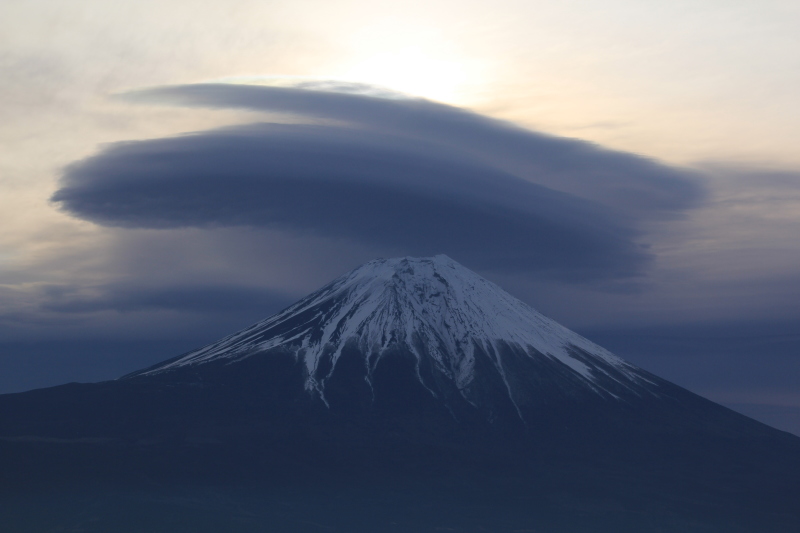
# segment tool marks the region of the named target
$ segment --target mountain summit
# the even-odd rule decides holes
[[[444,255],[427,258],[378,259],[362,265],[272,317],[210,345],[132,375],[128,378],[160,375],[217,365],[233,365],[246,359],[277,357],[290,353],[302,369],[303,389],[329,407],[327,385],[343,373],[357,374],[362,389],[374,398],[381,371],[391,368],[393,372],[413,371],[413,379],[431,398],[443,401],[449,409],[471,406],[494,418],[500,406],[511,406],[523,422],[525,410],[535,405],[545,388],[550,401],[559,396],[594,396],[608,400],[630,396],[658,396],[657,379],[541,314],[492,283]]]
[[[278,532],[422,532],[426,531],[580,533],[794,533],[800,530],[800,439],[735,413],[630,364],[548,318],[450,258],[387,258],[366,263],[275,315],[215,343],[113,381],[59,386],[0,397],[0,531]]]

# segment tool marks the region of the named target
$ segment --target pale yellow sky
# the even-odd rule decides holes
[[[68,114],[73,127],[86,128],[87,114],[101,107],[107,94],[142,86],[195,82],[232,76],[287,75],[363,82],[474,109],[552,133],[588,139],[609,146],[683,164],[701,160],[735,160],[779,167],[800,166],[800,108],[796,96],[800,91],[800,9],[793,1],[715,0],[659,2],[649,0],[452,2],[448,1],[377,2],[343,1],[255,2],[120,1],[112,2],[6,2],[0,9],[0,43],[2,139],[13,141],[45,133],[49,135],[58,115]],[[114,124],[92,124],[99,140],[113,135]],[[125,120],[120,109],[105,120]]]

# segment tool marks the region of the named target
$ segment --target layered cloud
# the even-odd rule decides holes
[[[474,113],[429,101],[331,91],[331,86],[269,87],[212,84],[159,88],[128,95],[132,100],[207,107],[237,108],[294,115],[293,124],[262,122],[168,138],[112,144],[96,155],[67,167],[53,200],[72,215],[107,226],[149,228],[244,226],[351,241],[382,254],[426,255],[444,252],[474,268],[534,272],[566,280],[589,281],[629,278],[643,273],[650,259],[645,230],[649,223],[675,217],[702,201],[704,193],[697,175],[636,156],[602,149],[584,142],[542,135]]]
[[[216,84],[203,84],[155,88],[123,95],[128,101],[203,107],[234,108],[284,113],[315,120],[324,119],[338,122],[342,126],[372,133],[389,133],[425,144],[434,152],[455,149],[461,157],[485,162],[490,167],[505,170],[531,182],[630,212],[652,216],[665,216],[694,205],[702,195],[695,174],[687,170],[666,166],[636,155],[608,150],[587,142],[543,134],[459,108],[422,99],[410,98],[359,84],[320,81],[299,83],[294,87],[280,87]]]

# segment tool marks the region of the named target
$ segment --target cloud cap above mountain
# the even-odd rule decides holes
[[[447,253],[478,268],[532,272],[577,282],[629,278],[643,273],[650,259],[645,231],[646,223],[676,217],[703,200],[703,188],[694,173],[668,167],[637,156],[602,149],[584,142],[542,135],[467,111],[420,99],[387,98],[309,88],[262,87],[212,84],[154,89],[130,95],[130,99],[211,107],[231,107],[296,115],[297,124],[256,123],[169,138],[111,144],[96,155],[68,166],[53,200],[73,215],[107,226],[159,228],[245,226],[349,240],[380,252],[424,255]]]

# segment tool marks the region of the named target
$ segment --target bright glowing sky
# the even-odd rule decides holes
[[[54,313],[51,303],[124,282],[130,287],[206,286],[234,281],[295,297],[371,257],[374,251],[358,243],[250,229],[185,230],[113,229],[60,212],[50,201],[65,167],[119,141],[153,139],[266,120],[293,123],[293,116],[236,108],[201,109],[155,104],[138,106],[113,96],[135,89],[216,81],[293,85],[322,80],[364,84],[463,108],[549,134],[573,138],[701,172],[710,195],[703,205],[646,227],[646,243],[656,259],[633,289],[555,282],[525,275],[495,273],[493,279],[568,326],[591,328],[659,327],[709,322],[728,332],[743,324],[786,324],[781,339],[800,321],[800,149],[800,3],[790,0],[619,0],[373,1],[311,0],[289,1],[76,0],[13,0],[0,3],[0,288],[0,342],[15,342],[18,357],[7,348],[0,365],[22,369],[0,385],[7,391],[51,382],[36,379],[37,367],[22,365],[23,345],[36,339],[168,339],[173,331],[188,342],[206,338],[193,332],[215,323],[220,334],[251,319],[248,313],[233,319],[154,307],[79,313]],[[775,376],[800,375],[800,362],[786,356],[759,383],[692,380],[689,361],[673,377],[730,403],[790,407],[800,429],[800,397]],[[729,364],[743,375],[764,355],[755,349]],[[246,255],[256,232],[259,242],[268,242],[269,253]],[[653,369],[668,371],[672,363],[654,362]]]

